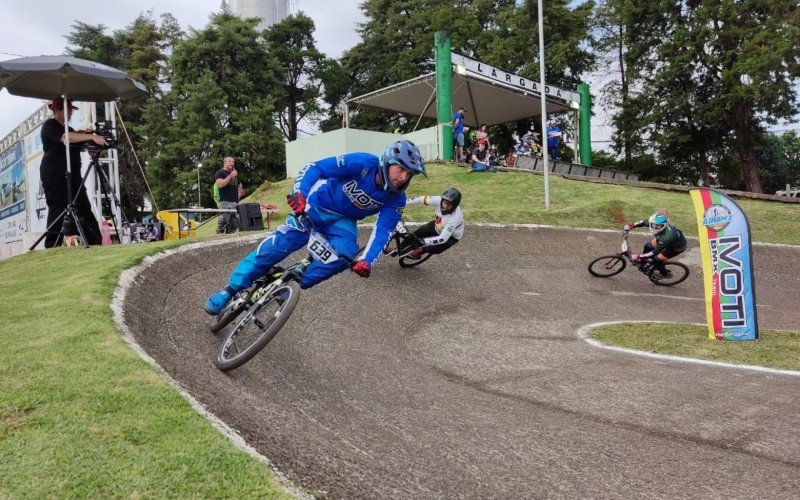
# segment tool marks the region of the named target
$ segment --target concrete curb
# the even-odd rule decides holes
[[[683,357],[649,352],[615,346],[608,345],[589,337],[591,331],[600,327],[618,324],[652,323],[667,324],[688,324],[702,326],[707,326],[699,323],[684,323],[657,321],[635,320],[629,321],[617,321],[593,323],[582,327],[576,331],[576,335],[590,345],[594,347],[616,351],[655,359],[720,367],[746,370],[778,375],[784,375],[800,377],[800,371],[776,369],[752,365],[747,365],[724,362]]]

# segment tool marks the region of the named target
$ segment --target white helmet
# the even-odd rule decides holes
[[[654,236],[660,233],[666,229],[668,222],[668,216],[667,212],[663,210],[660,210],[651,215],[648,221],[649,223],[649,234]]]

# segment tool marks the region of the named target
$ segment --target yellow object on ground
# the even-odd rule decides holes
[[[167,240],[183,238],[196,235],[196,229],[198,225],[196,221],[187,219],[184,215],[161,210],[156,214],[156,218],[164,224],[164,239]]]

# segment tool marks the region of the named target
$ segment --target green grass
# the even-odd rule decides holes
[[[0,498],[13,497],[269,497],[281,495],[266,466],[233,447],[146,363],[130,350],[116,330],[108,306],[121,271],[136,264],[147,255],[178,245],[175,241],[155,244],[100,247],[88,249],[65,248],[27,254],[0,262],[0,340]],[[430,164],[430,178],[414,179],[408,195],[437,194],[452,184],[464,192],[463,210],[469,222],[541,223],[573,227],[619,229],[622,221],[643,218],[657,208],[668,208],[675,223],[689,234],[697,234],[691,204],[687,194],[551,178],[551,211],[544,210],[542,176],[508,173],[467,175],[464,168]],[[638,324],[620,328],[619,340],[604,340],[605,329],[595,334],[605,342],[651,351],[798,370],[798,335],[765,333],[756,344],[707,341],[704,328],[675,325],[659,325],[648,328]],[[751,220],[756,241],[800,244],[800,206],[756,201],[740,201]],[[257,189],[249,201],[277,204],[281,211],[272,228],[289,212],[284,200],[292,181],[287,180]],[[409,207],[405,213],[412,222],[431,219],[432,207]],[[200,228],[200,235],[213,234],[216,225],[213,221]]]
[[[697,236],[697,226],[689,193],[664,191],[638,187],[603,184],[572,180],[554,176],[550,177],[551,209],[544,209],[544,185],[543,176],[511,172],[466,174],[466,169],[446,164],[428,164],[429,177],[416,177],[408,189],[409,196],[439,194],[448,186],[458,187],[463,193],[462,209],[468,222],[537,223],[579,228],[595,228],[620,229],[624,222],[645,218],[657,209],[663,208],[669,211],[672,222],[689,236]],[[800,205],[750,200],[737,200],[749,217],[754,241],[773,243],[800,244]],[[280,211],[275,222],[281,221],[289,212],[284,196],[290,191],[293,179],[265,185],[254,193],[246,200],[277,205]],[[404,212],[410,221],[423,221],[431,218],[431,207],[411,206]],[[215,223],[211,222],[200,229],[200,234],[214,234]]]
[[[3,347],[0,358],[0,497],[214,497],[272,497],[281,494],[266,466],[237,449],[127,346],[113,324],[109,303],[121,271],[138,263],[144,256],[176,245],[167,243],[83,248],[64,248],[28,254],[0,262],[1,287],[0,332]]]
[[[754,365],[779,369],[800,371],[800,333],[792,332],[760,331],[758,341],[719,341],[708,338],[708,330],[705,326],[656,323],[621,323],[602,327],[592,330],[590,337],[608,345],[619,346],[654,353],[748,365]]]

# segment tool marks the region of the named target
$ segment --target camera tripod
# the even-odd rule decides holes
[[[90,147],[87,151],[92,159],[73,197],[70,171],[66,173],[67,187],[67,197],[69,201],[66,207],[52,223],[47,227],[45,231],[31,246],[28,250],[33,251],[40,242],[49,234],[54,233],[53,228],[62,220],[61,228],[58,232],[61,237],[75,235],[75,231],[80,236],[82,244],[85,248],[89,247],[85,232],[77,212],[76,205],[87,180],[93,169],[97,172],[100,179],[100,187],[104,197],[109,200],[112,224],[116,233],[121,235],[114,214],[114,207],[120,207],[120,212],[123,222],[127,222],[125,215],[121,209],[121,205],[112,188],[107,175],[100,164],[99,158],[100,150]]]

